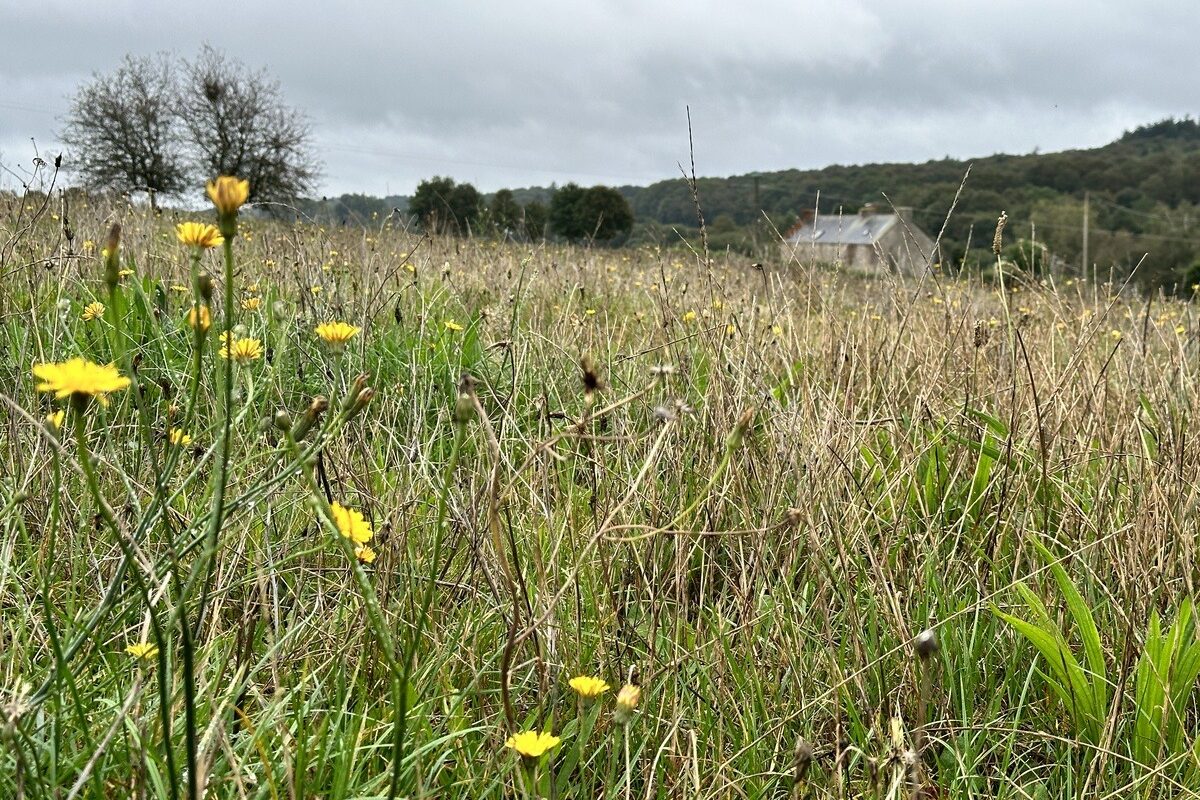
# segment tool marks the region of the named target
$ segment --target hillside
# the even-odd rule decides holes
[[[1200,231],[1194,229],[1200,197],[1200,124],[1191,119],[1162,121],[1137,128],[1102,148],[1021,155],[996,155],[964,160],[944,159],[918,164],[870,164],[701,178],[697,185],[713,248],[753,251],[772,241],[772,227],[785,231],[802,210],[818,207],[821,213],[852,213],[868,202],[913,207],[915,220],[934,236],[941,229],[961,184],[962,191],[942,238],[947,268],[986,266],[992,259],[990,245],[997,217],[1003,211],[1009,215],[1007,256],[1028,268],[1042,269],[1046,250],[1029,246],[1029,239],[1045,244],[1061,269],[1080,268],[1085,193],[1089,204],[1089,260],[1100,274],[1123,278],[1137,268],[1136,281],[1144,285],[1189,287],[1200,275]],[[668,244],[696,234],[696,215],[690,188],[682,178],[647,185],[618,187],[633,207],[638,223],[632,239]],[[350,195],[308,203],[306,211],[344,222],[380,218],[405,203],[406,197],[376,198]],[[548,202],[554,186],[513,189],[517,203]]]

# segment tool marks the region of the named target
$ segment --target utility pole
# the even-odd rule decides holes
[[[1084,196],[1082,227],[1082,276],[1086,279],[1089,275],[1089,199],[1090,201],[1089,192],[1085,191]]]

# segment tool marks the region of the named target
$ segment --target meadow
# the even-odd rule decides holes
[[[674,247],[611,249],[424,236],[390,217],[356,228],[270,221],[238,210],[236,185],[216,186],[217,211],[152,214],[142,207],[31,195],[4,200],[0,238],[0,793],[4,798],[768,798],[1147,798],[1192,796],[1200,778],[1196,697],[1200,650],[1193,614],[1200,445],[1189,429],[1199,385],[1194,304],[1059,276],[864,278],[794,258],[747,259]]]

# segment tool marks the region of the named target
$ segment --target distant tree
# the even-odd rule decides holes
[[[517,203],[511,190],[507,189],[500,189],[494,194],[489,207],[489,214],[491,222],[498,232],[509,234],[517,232],[521,222],[522,214],[521,206]]]
[[[417,218],[425,230],[431,232],[468,234],[471,230],[480,213],[481,196],[471,183],[458,184],[450,177],[436,176],[420,183],[409,203],[409,212]]]
[[[251,200],[260,201],[283,201],[301,197],[312,190],[319,173],[319,165],[314,155],[311,128],[303,114],[286,104],[278,83],[263,70],[254,72],[241,63],[206,45],[196,60],[183,64],[183,85],[179,102],[179,111],[197,170],[203,176],[234,175],[249,180]]]
[[[527,203],[522,210],[523,221],[522,225],[525,238],[531,241],[540,241],[545,239],[549,220],[549,210],[546,205],[535,200]]]
[[[548,215],[550,229],[557,235],[571,241],[580,240],[589,235],[583,211],[583,200],[586,190],[575,183],[567,183],[555,191],[551,199]]]
[[[611,187],[599,186],[584,189],[573,183],[569,183],[556,191],[551,200],[550,213],[550,226],[555,233],[571,241],[589,238],[599,241],[610,241],[620,236],[628,235],[633,226],[634,216],[628,201],[620,192]]]
[[[96,74],[75,93],[61,136],[73,156],[71,160],[84,186],[92,190],[128,192],[148,191],[152,207],[156,206],[158,194],[170,195],[180,192],[189,184],[187,163],[176,112],[177,85],[171,63],[166,55],[136,58],[128,55],[116,70],[106,75]]]

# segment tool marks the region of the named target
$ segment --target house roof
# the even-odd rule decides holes
[[[900,218],[898,214],[854,214],[820,216],[799,225],[788,235],[788,242],[792,244],[821,244],[850,245],[861,244],[874,245],[879,238],[899,222]]]

